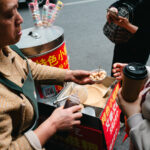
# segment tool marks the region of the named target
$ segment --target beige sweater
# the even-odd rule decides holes
[[[23,95],[22,94],[22,98],[17,95],[9,90],[7,87],[0,83],[0,150],[31,150],[35,149],[32,143],[34,143],[39,142],[37,137],[32,132],[26,133],[26,137],[23,133],[24,129],[25,130],[29,127],[32,122],[34,113],[32,106],[27,98]],[[21,86],[23,85],[21,81],[26,79],[26,76],[28,72],[26,61],[24,60],[18,55],[13,51],[9,48],[7,47],[0,51],[0,73],[4,75],[3,76],[17,84],[17,85]],[[32,75],[34,80],[41,81],[39,80],[52,81],[50,82],[56,81],[63,82],[66,72],[66,70],[61,69],[37,64],[29,60],[29,64],[31,69]],[[39,144],[41,143],[37,143],[37,145]]]

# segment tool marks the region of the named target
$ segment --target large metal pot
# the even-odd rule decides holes
[[[60,68],[69,69],[69,64],[66,47],[64,39],[64,31],[61,27],[55,26],[51,26],[53,27],[46,28],[42,27],[36,28],[36,27],[25,29],[24,28],[22,36],[20,40],[16,45],[20,48],[20,49],[27,57],[40,64],[52,66]],[[55,85],[55,87],[53,86],[41,85],[40,87],[39,94],[40,98],[55,96],[56,94],[62,90],[62,87],[60,86]]]

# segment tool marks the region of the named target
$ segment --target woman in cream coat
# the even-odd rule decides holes
[[[74,106],[70,108],[64,109],[62,107],[55,109],[51,116],[36,129],[32,130],[30,128],[33,123],[34,117],[35,112],[33,107],[29,100],[23,93],[19,94],[11,89],[0,81],[0,150],[7,150],[5,149],[14,150],[31,150],[35,149],[39,150],[42,149],[47,140],[59,130],[72,129],[73,126],[80,124],[80,119],[83,115],[78,111],[82,108],[79,106]],[[21,29],[22,18],[17,10],[18,6],[18,0],[0,0],[0,79],[4,78],[11,82],[19,87],[23,87],[25,81],[29,72],[29,67],[33,79],[39,81],[43,80],[47,82],[59,82],[72,81],[79,84],[91,84],[92,82],[89,78],[90,73],[86,71],[80,70],[75,70],[75,71],[56,68],[37,64],[28,59],[28,61],[24,59],[9,47],[8,45],[12,45],[18,42],[22,34]]]

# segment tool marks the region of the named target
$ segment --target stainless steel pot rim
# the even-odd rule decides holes
[[[65,42],[64,40],[61,44],[56,47],[52,49],[46,50],[45,48],[45,52],[38,54],[30,56],[27,57],[29,58],[34,58],[45,55],[46,54],[54,51],[60,47],[63,46],[61,45]]]
[[[50,52],[51,50],[51,52],[55,50],[59,47],[64,43],[64,37],[62,34],[62,36],[52,42],[47,43],[39,46],[40,45],[33,47],[32,47],[21,49],[21,50],[26,56],[32,58],[30,57],[40,56]]]

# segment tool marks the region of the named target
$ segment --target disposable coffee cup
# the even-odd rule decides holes
[[[145,66],[139,63],[129,63],[128,65],[124,67],[123,71],[123,75],[122,90],[122,95],[125,100],[129,102],[133,102],[137,99],[139,94],[142,89],[147,78],[147,70]]]

